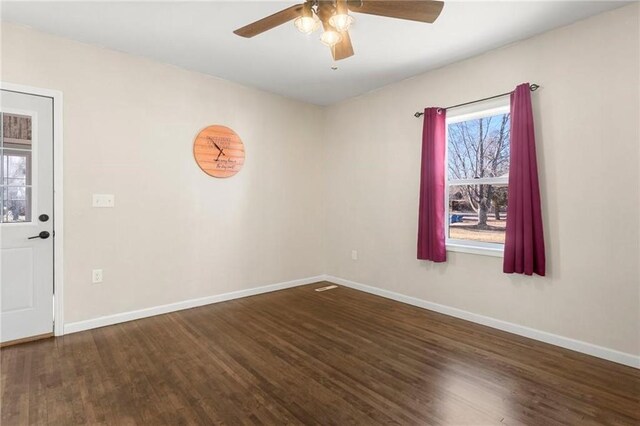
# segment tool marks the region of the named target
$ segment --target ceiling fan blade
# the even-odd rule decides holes
[[[348,31],[340,33],[342,37],[341,41],[334,46],[332,50],[333,60],[337,61],[353,56],[354,52],[350,37]]]
[[[445,2],[430,0],[415,0],[411,1],[399,0],[348,0],[348,8],[354,12],[381,16],[430,23],[434,22],[440,14]]]
[[[264,18],[250,24],[234,31],[235,34],[243,37],[250,38],[276,27],[296,18],[301,15],[303,4],[298,4],[283,10]]]

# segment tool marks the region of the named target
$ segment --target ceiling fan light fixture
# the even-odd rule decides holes
[[[342,40],[342,36],[338,32],[331,29],[323,32],[321,36],[320,41],[325,45],[332,48],[333,47]]]
[[[314,13],[312,16],[301,16],[295,19],[294,22],[295,27],[301,32],[305,34],[310,34],[317,30],[320,26],[320,22],[318,18]]]
[[[354,19],[351,15],[344,13],[340,14],[336,14],[330,17],[329,22],[338,32],[348,31],[350,27],[353,23]]]

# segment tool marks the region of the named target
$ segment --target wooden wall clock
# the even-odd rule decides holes
[[[202,130],[194,140],[193,151],[195,159],[199,167],[206,173],[211,176],[219,178],[225,178],[233,176],[240,171],[244,163],[245,157],[245,152],[243,143],[238,135],[231,129],[227,127],[219,125],[212,125]]]

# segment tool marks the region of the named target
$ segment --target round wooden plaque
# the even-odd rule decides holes
[[[245,156],[244,146],[239,136],[231,129],[227,127],[219,125],[212,125],[202,130],[197,136],[194,142],[193,151],[195,159],[199,167],[206,173],[211,176],[219,178],[224,178],[232,176],[239,172],[244,164]]]

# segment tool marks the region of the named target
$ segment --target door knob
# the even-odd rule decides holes
[[[31,237],[27,238],[30,239],[34,239],[38,238],[45,239],[49,238],[50,234],[48,231],[41,231],[38,235]]]

